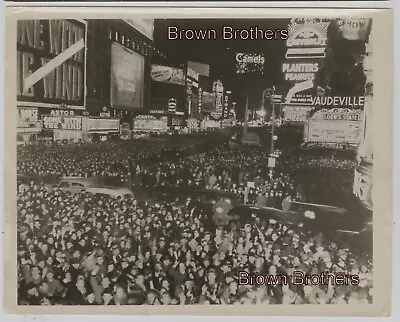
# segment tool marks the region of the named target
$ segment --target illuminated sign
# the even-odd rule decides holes
[[[148,115],[144,115],[135,118],[134,121],[133,125],[133,129],[136,131],[151,131],[164,132],[168,131],[168,126],[167,117],[162,117],[158,119],[153,116]]]
[[[311,109],[311,107],[307,106],[286,106],[283,108],[284,120],[287,122],[301,123],[305,123],[307,119],[308,114]]]
[[[317,63],[291,63],[287,62],[283,64],[282,65],[282,71],[284,75],[286,81],[297,82],[301,81],[314,80],[315,78],[315,74],[318,72],[319,68],[319,64]]]
[[[312,100],[312,105],[318,106],[337,107],[339,106],[344,107],[355,107],[359,108],[363,107],[365,102],[365,98],[364,96],[356,97],[345,97],[336,96],[332,97],[314,97]]]
[[[327,29],[330,21],[317,21],[313,20],[309,21],[305,20],[301,21],[293,20],[288,27],[288,38],[286,44],[288,48],[287,50],[286,57],[291,59],[296,58],[325,58],[325,50],[327,39]]]
[[[51,20],[18,20],[17,25],[17,100],[27,102],[54,105],[65,103],[72,107],[83,107],[85,98],[84,89],[85,60],[86,24],[73,20],[67,20],[53,19]]]
[[[59,130],[73,130],[82,131],[82,117],[66,116],[56,116],[46,115],[48,116],[43,115],[42,117],[43,127],[44,129]]]
[[[265,59],[264,55],[260,54],[241,53],[237,53],[236,56],[236,72],[239,74],[256,73],[263,74]]]
[[[181,85],[185,85],[185,78],[184,71],[181,69],[167,66],[157,65],[152,65],[151,68],[151,79],[155,81],[176,84]]]

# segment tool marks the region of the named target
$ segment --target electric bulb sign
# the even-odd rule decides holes
[[[262,54],[240,53],[236,53],[236,70],[237,74],[263,74],[265,59],[264,55]]]
[[[315,76],[319,69],[319,62],[299,62],[286,62],[282,64],[282,71],[284,75],[284,80],[294,83],[305,81],[309,81],[310,80],[314,82]]]
[[[85,105],[84,101],[85,61],[86,24],[80,21],[72,20],[53,20],[19,20],[17,25],[17,97],[19,105],[34,106],[40,103],[43,106],[51,107],[64,103],[72,107],[81,108]]]

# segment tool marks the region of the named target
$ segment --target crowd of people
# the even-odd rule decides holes
[[[258,218],[254,215],[244,223],[232,222],[226,226],[208,226],[210,213],[179,198],[174,201],[125,199],[92,195],[83,192],[74,194],[58,188],[49,189],[45,185],[32,182],[19,187],[17,197],[18,222],[18,300],[20,305],[135,305],[246,304],[250,303],[281,304],[370,303],[372,299],[372,260],[363,253],[359,253],[343,242],[334,242],[322,234],[305,231],[301,226]],[[43,175],[72,176],[86,176],[101,175],[134,177],[134,184],[149,190],[165,189],[176,192],[177,197],[192,189],[224,190],[241,195],[244,202],[279,208],[284,208],[284,198],[318,201],[323,199],[327,190],[332,194],[349,188],[348,175],[355,166],[351,159],[291,151],[281,155],[273,173],[269,172],[267,151],[261,147],[231,147],[227,144],[219,142],[202,150],[194,146],[192,141],[182,145],[164,141],[135,141],[41,147],[23,147],[18,150],[18,172]],[[353,274],[359,277],[359,285],[295,285],[290,278],[295,270],[309,274],[317,274],[328,271],[335,274]],[[239,272],[252,274],[288,276],[289,283],[272,283],[268,285],[240,285]],[[325,174],[315,176],[315,187],[326,186],[325,190],[314,189],[304,174],[308,172]],[[169,159],[159,155],[166,151],[170,153]]]
[[[303,231],[301,227],[253,218],[243,226],[237,224],[211,229],[204,224],[207,214],[196,208],[191,209],[180,203],[147,203],[139,204],[133,199],[125,200],[79,194],[75,195],[56,189],[50,192],[44,187],[32,185],[18,194],[18,249],[19,303],[27,305],[77,305],[200,304],[293,303],[368,303],[371,299],[372,290],[371,263],[360,254],[352,253],[348,246],[333,243],[322,236]],[[265,285],[240,285],[238,279],[239,271],[246,271],[252,274],[283,274],[290,277],[294,270],[310,274],[317,274],[327,271],[340,274],[359,274],[360,285],[295,285],[291,284]]]

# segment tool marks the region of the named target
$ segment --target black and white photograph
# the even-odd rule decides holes
[[[10,82],[17,84],[14,101],[5,108],[13,110],[13,148],[16,155],[15,181],[4,188],[12,190],[14,230],[10,233],[16,248],[6,260],[17,280],[7,288],[15,288],[16,307],[61,306],[209,306],[216,307],[242,305],[258,307],[316,305],[371,306],[379,301],[376,250],[386,255],[384,228],[379,229],[382,239],[376,240],[376,216],[386,223],[391,210],[375,213],[382,194],[391,195],[390,184],[382,191],[382,180],[390,176],[391,164],[376,148],[376,118],[389,119],[392,106],[374,99],[373,81],[384,84],[390,97],[391,80],[377,80],[375,53],[382,50],[375,45],[372,35],[376,27],[373,15],[347,14],[303,16],[287,13],[282,16],[209,18],[205,13],[193,18],[153,18],[123,15],[123,19],[43,17],[15,19],[11,52],[14,73]],[[379,140],[391,139],[383,128]]]

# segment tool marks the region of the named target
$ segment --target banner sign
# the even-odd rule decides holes
[[[121,107],[133,109],[139,109],[143,107],[144,71],[144,57],[121,45],[114,42],[111,46],[111,105],[114,107]]]
[[[305,123],[307,120],[308,114],[311,109],[311,107],[307,106],[295,106],[289,105],[291,106],[284,106],[283,109],[284,119],[286,122],[301,123]]]
[[[356,41],[355,40],[361,41],[368,42],[368,38],[370,31],[372,23],[372,19],[368,18],[346,18],[338,20],[339,29],[342,31],[342,37],[348,40]]]
[[[78,117],[70,116],[59,116],[43,115],[42,118],[43,125],[43,129],[58,130],[69,130],[82,131],[82,117],[76,116]]]
[[[181,69],[167,66],[157,65],[152,65],[151,68],[151,79],[155,81],[176,84],[181,85],[185,85],[185,78],[184,71]]]
[[[325,109],[318,111],[311,116],[305,129],[304,137],[306,142],[320,142],[341,143],[358,144],[361,128],[361,116],[362,112],[361,110],[339,109],[334,109],[330,110]]]
[[[299,22],[299,19],[293,18],[288,28],[288,38],[286,44],[287,46],[286,59],[309,58],[325,58],[325,50],[327,39],[327,29],[330,21],[303,20]]]
[[[359,108],[363,108],[365,102],[365,98],[364,96],[356,97],[345,97],[336,96],[332,97],[314,97],[312,100],[312,105],[316,106],[333,107],[346,107]]]
[[[153,39],[154,25],[154,19],[146,19],[137,18],[133,19],[125,19],[125,23],[126,22],[133,27],[142,34],[151,40],[155,40]]]
[[[236,53],[236,73],[239,74],[245,74],[252,73],[263,74],[265,59],[264,55],[262,54],[246,53]]]
[[[86,24],[75,20],[51,19],[53,20],[18,20],[17,25],[17,101],[29,102],[33,106],[38,105],[50,107],[54,105],[67,104],[72,107],[83,108],[85,101],[85,62]]]

